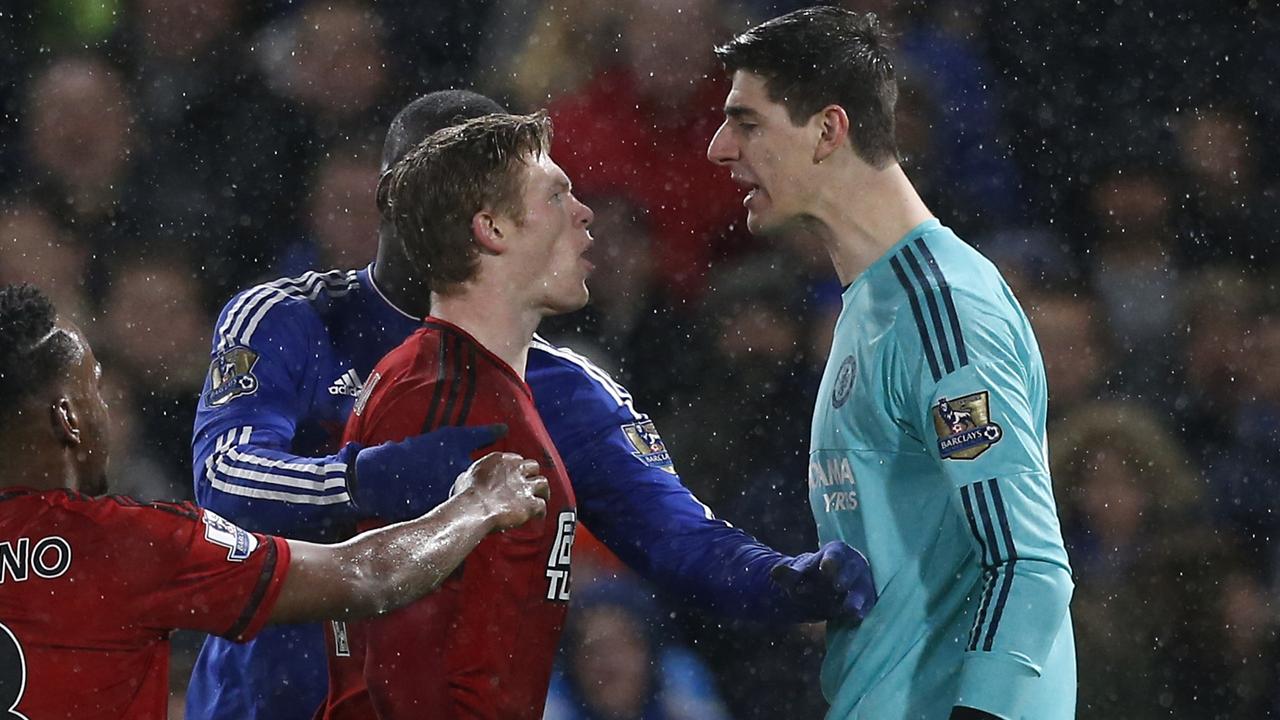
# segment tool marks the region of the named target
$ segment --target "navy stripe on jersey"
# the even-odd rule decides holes
[[[466,383],[466,366],[469,347],[464,347],[460,339],[455,342],[456,347],[452,353],[450,373],[451,382],[448,390],[446,403],[440,421],[441,425],[456,425],[455,410]]]
[[[172,514],[190,520],[199,520],[200,512],[197,506],[189,502],[145,501],[128,496],[120,495],[109,495],[108,497],[118,504],[127,507],[144,507]]]
[[[891,257],[890,265],[907,295],[922,343],[925,357],[929,365],[934,382],[939,381],[942,377],[937,359],[934,354],[934,350],[915,289],[903,270],[902,265],[897,257]]]
[[[967,349],[950,286],[938,263],[921,236],[914,240],[914,250],[910,244],[889,260],[894,272],[907,295],[933,379],[936,383],[943,376],[968,365]]]
[[[949,318],[958,356],[960,368],[968,365],[967,351],[964,340],[963,334],[949,284],[946,279],[923,237],[918,237],[915,242],[916,247],[928,266],[939,288],[947,314]]]
[[[1017,553],[1007,515],[997,480],[991,479],[986,482],[990,488],[992,502],[995,508],[997,519],[1005,544],[1008,561],[1003,568],[1003,578],[999,595],[983,647],[984,651],[990,651],[993,645],[995,637],[1010,590],[1012,584],[1017,557]]]
[[[474,347],[467,347],[466,376],[466,389],[461,406],[455,424],[459,426],[466,426],[470,411],[477,389],[477,359]]]
[[[982,574],[983,578],[983,592],[978,611],[971,629],[969,643],[966,650],[972,651],[976,649],[982,636],[982,630],[985,626],[988,614],[991,606],[995,588],[996,573],[989,569],[984,569]]]
[[[277,552],[275,542],[272,538],[266,538],[264,550],[267,554],[261,571],[249,600],[240,616],[232,626],[223,636],[234,641],[244,633],[257,611],[268,589],[270,582],[274,575],[277,562]]]
[[[999,626],[1010,592],[1016,567],[1017,555],[1010,526],[997,479],[993,479],[961,488],[961,497],[971,531],[980,548],[984,573],[984,594],[970,634],[970,641],[967,649],[988,651],[992,649]],[[983,529],[979,529],[978,517]],[[996,600],[992,604],[993,593]]]
[[[991,569],[994,565],[994,548],[989,549],[985,538],[979,529],[974,509],[974,501],[972,497],[972,486],[966,486],[961,489],[961,499],[964,507],[971,532],[978,544],[980,551],[980,561],[984,569],[983,595],[970,633],[970,640],[967,649],[972,650],[976,648],[981,636],[980,630],[984,626],[994,587],[994,575]]]
[[[424,433],[435,430],[445,422],[445,417],[441,411],[445,395],[446,386],[450,385],[455,379],[449,375],[453,358],[458,352],[456,346],[460,343],[452,334],[446,333],[441,337],[437,367],[440,374],[434,388],[422,429]]]
[[[902,255],[919,285],[923,290],[923,295],[928,307],[943,364],[948,374],[954,372],[955,367],[943,325],[937,297],[930,290],[930,284],[922,268],[909,247],[902,249]]]

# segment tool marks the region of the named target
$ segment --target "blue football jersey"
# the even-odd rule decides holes
[[[914,229],[847,287],[813,417],[809,479],[810,499],[821,541],[843,540],[867,554],[881,599],[858,628],[831,623],[822,680],[832,719],[944,720],[954,705],[974,707],[1008,720],[1073,718],[1075,687],[1074,647],[1068,608],[1072,582],[1052,493],[1045,436],[1047,396],[1042,360],[1028,321],[994,266],[934,219]]]
[[[358,515],[345,482],[353,450],[335,446],[360,388],[377,361],[419,327],[419,319],[401,312],[380,294],[368,269],[312,273],[259,285],[235,296],[222,311],[215,327],[209,377],[199,404],[193,442],[197,501],[245,528],[314,541],[335,540],[350,532]],[[662,588],[729,615],[784,621],[808,620],[768,579],[769,570],[784,558],[718,518],[682,485],[654,423],[637,409],[629,393],[584,357],[534,338],[525,375],[541,417],[563,459],[578,501],[579,519],[628,565]],[[254,641],[241,645],[209,637],[199,656],[188,691],[186,714],[191,720],[308,720],[323,700],[327,682],[324,638],[319,625],[268,626]],[[425,479],[423,491],[444,500],[454,478]]]

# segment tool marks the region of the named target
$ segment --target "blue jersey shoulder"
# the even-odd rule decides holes
[[[541,417],[562,455],[574,467],[574,456],[580,452],[602,456],[601,448],[607,445],[619,449],[618,457],[629,457],[640,462],[635,469],[648,468],[674,475],[674,468],[665,444],[651,420],[636,408],[631,393],[602,369],[583,356],[569,349],[552,345],[536,335],[529,354],[527,378]]]
[[[360,287],[357,270],[331,270],[326,272],[310,271],[299,276],[279,279],[254,286],[235,295],[221,311],[215,330],[215,343],[218,348],[236,345],[249,345],[270,313],[273,322],[286,316],[296,319],[307,315],[318,317],[322,312],[322,307],[334,298],[343,297]]]
[[[555,415],[563,414],[570,407],[588,423],[607,418],[607,422],[641,419],[643,415],[636,410],[633,399],[629,391],[612,379],[608,373],[583,356],[570,349],[556,346],[535,335],[530,348],[527,372],[527,379],[540,409],[544,407],[556,409]]]

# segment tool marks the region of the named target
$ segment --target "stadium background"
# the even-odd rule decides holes
[[[0,8],[0,282],[36,281],[87,328],[106,366],[114,415],[114,478],[120,490],[148,497],[190,497],[189,433],[216,309],[236,288],[312,267],[363,266],[374,254],[379,143],[388,118],[406,101],[427,90],[462,84],[490,93],[518,111],[549,107],[556,123],[555,154],[597,216],[593,306],[544,328],[615,372],[657,421],[684,479],[718,513],[787,553],[815,545],[804,485],[809,414],[840,292],[824,257],[804,243],[760,243],[744,233],[740,192],[703,158],[726,89],[709,48],[752,22],[805,3],[693,0],[285,1],[213,0],[7,0]],[[1280,323],[1274,245],[1280,118],[1280,15],[1271,2],[1078,0],[1071,2],[851,0],[847,7],[878,12],[898,39],[899,141],[908,173],[942,220],[998,262],[1034,322],[1050,378],[1050,439],[1057,496],[1077,583],[1075,599],[1082,718],[1267,717],[1277,710],[1275,461],[1280,459]],[[584,705],[621,710],[662,690],[661,717],[818,718],[821,628],[770,629],[719,623],[632,585],[583,568],[575,590],[581,604],[565,646],[567,676],[551,703],[559,718],[588,718]],[[174,664],[175,698],[180,697],[195,638],[180,635]]]

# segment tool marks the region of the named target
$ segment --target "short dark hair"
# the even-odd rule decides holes
[[[404,107],[391,121],[383,145],[381,165],[384,172],[430,135],[437,131],[465,120],[491,114],[506,113],[505,109],[495,101],[483,95],[465,90],[442,90],[429,93],[414,100]]]
[[[51,300],[36,287],[28,284],[0,287],[0,409],[0,425],[7,423],[17,406],[43,388],[77,359],[81,351],[78,343],[66,332],[56,327],[57,313]]]
[[[483,208],[518,219],[524,215],[522,174],[518,171],[531,158],[549,151],[551,140],[551,123],[544,110],[530,115],[490,114],[433,132],[392,167],[380,187],[380,204],[384,219],[393,223],[410,261],[433,290],[440,293],[473,277],[478,260],[479,250],[472,237],[471,218]]]
[[[878,168],[897,160],[894,114],[898,91],[888,48],[889,40],[873,13],[861,14],[834,7],[812,7],[786,13],[742,33],[713,51],[731,75],[740,69],[763,77],[769,100],[784,105],[793,124],[800,125],[829,104],[843,106],[850,119],[853,150],[864,160]]]

